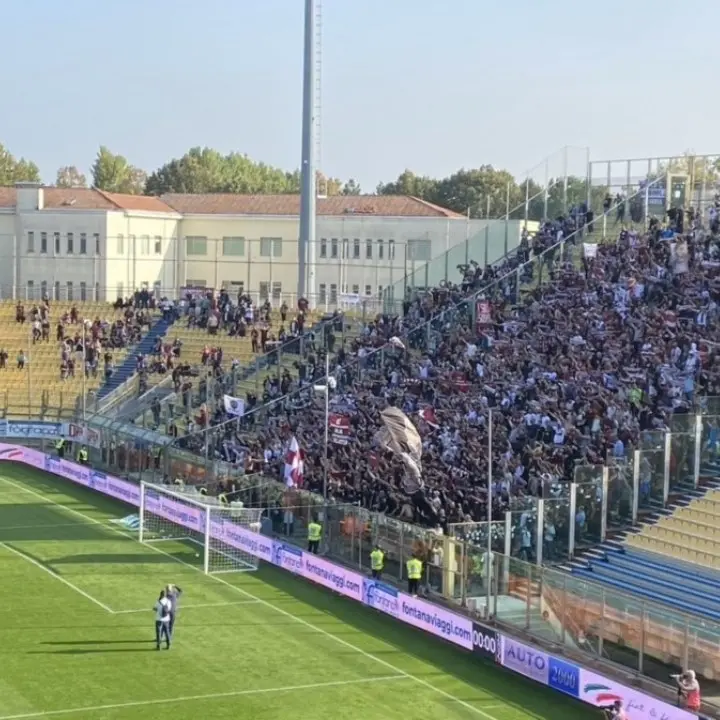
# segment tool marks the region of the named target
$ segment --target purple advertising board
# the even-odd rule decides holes
[[[365,577],[291,545],[273,540],[229,521],[212,519],[210,526],[211,537],[395,618],[407,624],[491,659],[495,643],[496,657],[504,667],[596,707],[615,699],[623,700],[628,716],[634,719],[695,720],[697,716],[652,697],[550,655],[428,601],[408,595],[389,585]],[[25,447],[0,443],[0,461],[19,462],[54,474],[136,507],[140,506],[140,488],[137,484]],[[206,516],[202,510],[149,490],[146,495],[146,508],[162,517],[201,533],[205,530]]]

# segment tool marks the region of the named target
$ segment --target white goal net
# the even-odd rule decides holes
[[[261,509],[244,507],[240,504],[223,504],[216,498],[201,495],[193,489],[185,490],[142,482],[139,518],[139,539],[142,544],[166,543],[162,550],[184,562],[202,566],[205,573],[233,572],[257,569],[259,562],[257,557],[245,551],[242,547],[251,547],[252,543],[243,541],[243,531],[260,532]]]

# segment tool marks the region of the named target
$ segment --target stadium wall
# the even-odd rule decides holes
[[[607,707],[618,699],[623,701],[626,711],[634,720],[696,720],[697,716],[583,667],[521,642],[496,630],[423,599],[412,597],[389,585],[375,581],[293,546],[271,539],[226,520],[215,524],[213,532],[218,539],[260,559],[453,644],[557,691],[596,707]],[[0,460],[21,463],[53,474],[137,508],[140,504],[140,485],[19,445],[0,443]],[[203,513],[166,498],[153,511],[169,520],[199,532],[204,528]]]

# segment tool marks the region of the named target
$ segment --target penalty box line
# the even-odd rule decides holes
[[[208,577],[261,604],[297,622],[355,652],[411,680],[446,699],[457,704],[474,713],[489,720],[498,720],[497,717],[415,675],[408,673],[389,662],[310,622],[268,601],[264,600],[216,575],[209,575]],[[86,520],[93,520],[83,513],[44,496],[36,491],[26,488],[28,492]],[[147,544],[146,546],[167,557],[204,575],[203,570],[171,555],[155,545]],[[138,540],[127,532],[119,528],[107,525],[107,529],[130,540]],[[7,480],[21,490],[22,486]],[[13,719],[0,717],[0,720],[11,720]]]
[[[389,675],[384,676],[298,685],[267,688],[262,688],[185,696],[99,705],[5,715],[0,716],[0,720],[28,720],[35,718],[93,712],[99,712],[111,710],[205,700],[214,700],[234,697],[281,693],[329,688],[408,679],[403,675]]]
[[[115,614],[115,611],[107,605],[94,597],[48,567],[44,565],[34,558],[27,555],[19,550],[4,542],[0,542],[0,547],[21,558],[44,571],[51,576],[90,601],[110,614]]]

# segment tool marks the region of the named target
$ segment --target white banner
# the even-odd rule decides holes
[[[224,409],[227,414],[234,417],[242,417],[244,414],[245,402],[243,399],[234,397],[229,395],[224,395],[223,399]]]
[[[67,436],[70,441],[97,448],[101,448],[101,435],[97,430],[75,423],[67,423]]]

